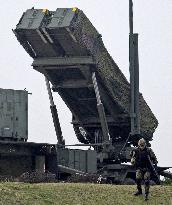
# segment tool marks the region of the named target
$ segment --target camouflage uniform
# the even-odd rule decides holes
[[[156,157],[152,149],[145,146],[142,150],[139,146],[131,152],[131,162],[136,168],[136,176],[137,190],[138,190],[135,194],[136,196],[142,194],[142,192],[141,183],[143,178],[145,185],[145,200],[149,199],[148,198],[150,183],[151,167],[150,163],[148,159],[148,155],[149,156],[153,164],[157,164],[158,162]]]

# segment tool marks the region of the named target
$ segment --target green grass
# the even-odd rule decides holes
[[[10,183],[6,182],[4,183],[0,183],[0,204],[9,205],[17,204],[30,205],[42,205],[46,204],[49,205],[53,204],[62,205],[107,205],[139,205],[143,204],[158,205],[172,205],[172,186],[155,186],[151,187],[150,201],[145,202],[143,196],[135,197],[132,195],[135,190],[135,186],[124,186],[96,184],[70,184],[66,183],[42,184],[34,184],[14,183]]]

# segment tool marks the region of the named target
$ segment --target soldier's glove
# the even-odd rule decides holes
[[[132,157],[131,160],[131,164],[134,165],[135,165],[136,161],[135,157]]]

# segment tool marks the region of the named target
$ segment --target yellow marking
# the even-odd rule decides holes
[[[48,14],[49,10],[48,12],[48,9],[43,9],[42,12],[46,14]]]
[[[76,7],[72,8],[73,13],[74,12],[77,12],[79,10],[77,9],[79,8]]]

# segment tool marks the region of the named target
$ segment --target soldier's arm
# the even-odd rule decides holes
[[[133,166],[137,165],[136,164],[136,149],[133,149],[130,153],[131,161],[130,161]]]
[[[135,156],[136,149],[134,149],[130,152],[130,156],[131,158]]]
[[[151,159],[153,163],[154,164],[158,164],[158,162],[157,158],[155,154],[151,148],[149,148],[149,154]]]

